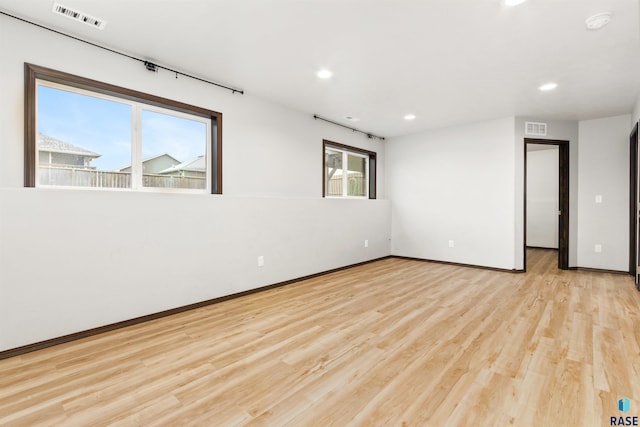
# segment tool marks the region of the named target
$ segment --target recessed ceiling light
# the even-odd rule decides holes
[[[343,118],[349,121],[353,121],[355,122],[360,120],[361,119],[351,116],[346,116]]]
[[[520,4],[526,1],[527,0],[504,0],[504,4],[507,6],[515,6]]]
[[[597,14],[587,18],[585,22],[587,29],[592,30],[596,30],[600,29],[606,25],[611,21],[611,12],[605,12],[603,13]]]
[[[544,91],[549,91],[554,89],[558,87],[557,83],[550,82],[542,85],[539,88],[539,90]]]
[[[417,117],[413,114],[408,114],[404,116],[404,119],[408,121],[414,120]]]
[[[322,79],[327,79],[332,77],[333,73],[330,71],[326,69],[323,69],[317,72],[317,77],[321,78]]]

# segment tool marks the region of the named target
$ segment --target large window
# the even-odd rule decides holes
[[[325,140],[323,140],[323,197],[331,197],[376,198],[376,153]]]
[[[25,64],[26,81],[25,186],[48,186],[128,189],[133,190],[199,192],[221,193],[221,114],[216,112],[32,65]]]

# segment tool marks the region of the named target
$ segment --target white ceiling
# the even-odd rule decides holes
[[[637,0],[533,0],[509,9],[499,0],[97,0],[59,0],[59,3],[109,21],[105,30],[99,31],[51,12],[53,0],[0,0],[0,10],[163,65],[243,89],[249,94],[264,97],[310,114],[315,114],[387,137],[455,124],[515,115],[549,119],[587,119],[631,112],[640,89],[640,20]],[[584,19],[605,10],[613,13],[613,21],[600,31],[587,31]],[[543,94],[536,87],[551,80],[559,84],[557,90]],[[319,80],[314,73],[325,66],[335,73],[330,80]],[[407,112],[418,115],[412,123],[402,119]],[[360,118],[359,122],[349,122],[342,118],[348,115]]]

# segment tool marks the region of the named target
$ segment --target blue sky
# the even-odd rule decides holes
[[[90,163],[100,170],[115,170],[131,164],[131,109],[130,105],[38,85],[38,131],[46,135],[101,154],[99,158]],[[142,149],[144,158],[166,153],[181,161],[187,161],[205,153],[206,135],[206,127],[203,123],[149,111],[143,110],[142,119]]]

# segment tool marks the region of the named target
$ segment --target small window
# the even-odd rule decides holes
[[[221,114],[200,108],[59,72],[26,64],[26,83],[25,186],[46,186],[127,189],[131,190],[201,192],[221,193]]]
[[[323,144],[324,149],[323,168],[323,197],[347,197],[376,199],[376,153],[325,140]]]

